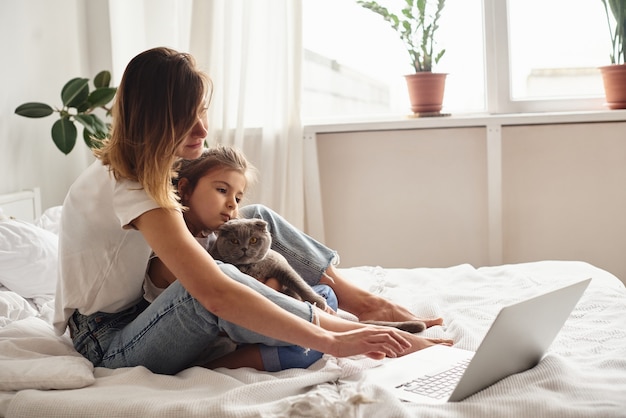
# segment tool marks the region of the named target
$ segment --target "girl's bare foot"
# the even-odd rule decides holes
[[[454,341],[449,339],[431,338],[426,338],[413,334],[406,334],[406,333],[402,335],[411,343],[411,348],[403,352],[402,352],[400,356],[403,356],[416,351],[435,345],[443,345],[452,346]]]

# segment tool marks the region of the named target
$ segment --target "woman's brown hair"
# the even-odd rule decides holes
[[[171,209],[180,207],[171,184],[174,175],[173,166],[176,160],[175,151],[192,129],[201,112],[205,110],[212,86],[209,78],[196,67],[195,61],[191,55],[163,47],[148,50],[138,55],[129,62],[117,91],[117,96],[112,110],[113,120],[110,138],[103,141],[101,148],[95,151],[96,156],[102,160],[103,164],[108,165],[116,178],[126,178],[140,183],[145,190],[161,207]]]

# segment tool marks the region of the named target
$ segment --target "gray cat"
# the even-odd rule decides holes
[[[232,219],[219,227],[217,232],[218,236],[216,241],[212,245],[208,252],[216,259],[234,265],[243,272],[256,279],[264,282],[267,278],[275,278],[282,286],[285,294],[314,304],[322,309],[326,308],[326,302],[324,298],[316,293],[289,264],[281,254],[271,249],[272,238],[267,228],[267,222],[259,219]]]
[[[263,282],[269,278],[274,278],[281,284],[283,293],[298,299],[310,302],[323,309],[327,306],[324,298],[316,293],[289,264],[283,256],[270,248],[272,240],[271,235],[267,229],[267,222],[260,219],[232,219],[219,227],[217,231],[217,238],[208,251],[216,259],[234,265],[241,271]],[[420,321],[390,322],[386,321],[361,321],[369,324],[395,327],[413,333],[420,332],[425,329],[425,324]]]

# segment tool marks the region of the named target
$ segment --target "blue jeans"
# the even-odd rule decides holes
[[[198,302],[177,281],[171,284],[151,305],[142,300],[135,306],[118,313],[96,313],[85,317],[76,311],[68,322],[75,349],[97,366],[111,368],[143,366],[156,373],[175,374],[191,365],[216,340],[220,333],[224,333],[237,343],[262,344],[269,347],[286,346],[290,344],[267,337],[221,319],[208,311]],[[274,240],[273,248],[283,254],[294,268],[311,284],[318,284],[321,274],[335,258],[335,253],[291,226],[281,217],[263,206],[254,205],[241,209],[242,216],[262,218],[267,221]],[[257,291],[286,310],[310,322],[313,315],[312,306],[277,292],[240,271],[231,265],[218,263],[223,272],[235,280]],[[302,367],[307,367],[312,351],[308,355],[302,350]],[[291,362],[288,367],[299,367]]]
[[[318,351],[305,349],[301,347],[293,345],[287,346],[270,346],[260,344],[260,352],[264,367],[266,371],[278,371],[293,368],[306,368],[322,357],[324,354]],[[338,301],[334,292],[328,285],[314,285],[313,290],[325,298],[327,305],[336,311],[338,307]]]

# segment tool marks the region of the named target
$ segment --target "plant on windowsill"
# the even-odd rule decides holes
[[[357,4],[381,16],[400,37],[410,57],[410,62],[416,73],[405,76],[413,113],[417,115],[439,115],[442,107],[445,82],[447,74],[433,72],[432,67],[437,64],[446,51],[438,48],[435,39],[435,35],[439,26],[439,20],[446,0],[406,0],[400,14],[395,14],[375,1],[357,0]]]
[[[600,67],[604,84],[607,106],[611,109],[626,109],[626,44],[625,40],[626,34],[626,0],[601,0],[604,6],[606,14],[608,27],[610,33],[612,46],[612,51],[610,55],[611,65]]]
[[[61,96],[63,105],[61,109],[56,109],[46,104],[38,102],[30,102],[22,104],[15,109],[15,113],[21,116],[32,118],[40,118],[48,116],[57,111],[60,117],[52,126],[51,133],[53,141],[59,150],[67,155],[72,151],[76,142],[77,134],[76,121],[83,126],[83,138],[87,146],[91,148],[98,148],[98,141],[107,137],[110,125],[104,122],[100,117],[93,113],[97,109],[104,109],[106,117],[110,116],[110,108],[106,106],[115,97],[117,87],[110,87],[111,75],[109,71],[101,71],[93,78],[94,90],[90,91],[88,78],[74,78],[68,81],[62,89]]]

